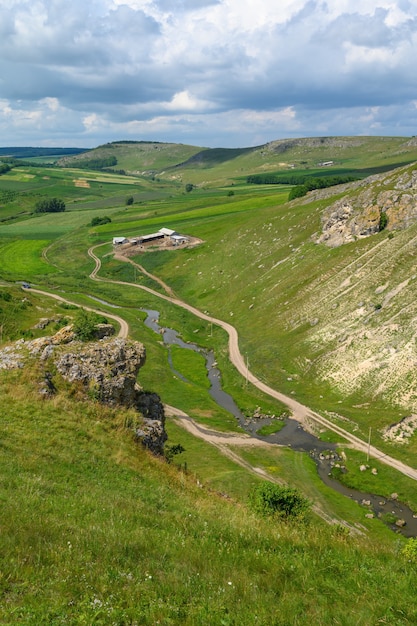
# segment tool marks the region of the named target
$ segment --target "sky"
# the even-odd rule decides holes
[[[414,136],[417,132],[417,0],[20,0],[0,0],[0,146],[91,147],[116,140],[138,140],[171,142],[210,147],[250,147],[282,138],[345,135]]]

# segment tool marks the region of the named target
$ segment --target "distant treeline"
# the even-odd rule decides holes
[[[117,158],[114,156],[109,156],[100,158],[84,159],[74,162],[66,163],[64,167],[75,167],[80,169],[99,170],[117,165]]]
[[[120,140],[118,141],[109,142],[109,143],[104,145],[125,144],[158,144],[165,143],[165,142],[146,140]]]
[[[340,184],[351,182],[359,179],[359,176],[349,175],[333,175],[324,177],[306,176],[294,174],[285,175],[281,174],[261,174],[251,175],[247,177],[247,183],[252,184],[280,184],[293,185],[293,189],[290,191],[289,200],[306,195],[310,190],[321,189]]]
[[[78,154],[86,151],[85,149],[75,148],[52,148],[30,147],[0,147],[0,156],[24,158],[51,156],[61,156]]]

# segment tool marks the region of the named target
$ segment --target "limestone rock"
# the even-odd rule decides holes
[[[165,416],[163,406],[157,394],[143,391],[138,384],[136,379],[140,368],[144,365],[146,356],[144,345],[138,342],[115,338],[88,344],[76,344],[76,348],[61,354],[56,360],[56,366],[61,375],[71,382],[79,381],[94,398],[107,404],[128,406],[137,409],[143,416],[143,424],[139,427],[135,427],[135,437],[154,454],[163,455],[164,444],[167,438],[165,427]]]
[[[109,340],[81,345],[77,343],[77,349],[65,352],[59,356],[56,362],[57,369],[65,378],[71,382],[79,381],[87,388],[96,399],[109,404],[117,404],[135,407],[137,394],[136,379],[139,370],[145,362],[145,347],[140,343],[117,338]]]
[[[322,217],[322,232],[316,239],[316,243],[323,243],[330,247],[336,247],[373,234],[379,232],[380,215],[385,213],[388,219],[386,230],[393,230],[406,228],[417,221],[417,168],[407,166],[386,174],[374,176],[362,181],[360,185],[353,183],[350,188],[346,188],[347,194],[329,206],[324,211]]]

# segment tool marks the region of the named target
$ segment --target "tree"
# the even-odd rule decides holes
[[[388,217],[386,213],[387,212],[381,212],[380,216],[379,225],[379,231],[381,231],[385,229],[388,223]]]
[[[172,445],[166,445],[164,450],[164,454],[165,458],[168,463],[171,463],[174,457],[175,456],[184,452],[185,452],[185,448],[180,444],[174,444]]]
[[[36,203],[35,210],[36,213],[50,213],[61,212],[65,211],[66,207],[64,201],[58,198],[47,199],[41,200]]]
[[[284,519],[302,519],[310,508],[310,503],[297,489],[284,486],[280,486],[270,482],[263,482],[255,487],[250,494],[250,502],[254,511],[266,516],[272,516]]]
[[[125,204],[128,206],[132,205],[134,203],[134,199],[133,196],[130,196],[126,198]]]
[[[194,185],[190,183],[188,183],[185,185],[185,189],[187,193],[191,192],[194,188]]]

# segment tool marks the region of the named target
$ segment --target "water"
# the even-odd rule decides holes
[[[394,499],[385,499],[378,495],[360,492],[345,486],[330,475],[332,467],[336,464],[343,465],[343,460],[337,456],[335,444],[322,441],[312,434],[302,428],[299,422],[290,418],[286,418],[284,427],[277,433],[264,437],[257,436],[257,432],[262,426],[271,424],[272,418],[248,419],[239,409],[231,396],[221,388],[221,373],[216,366],[215,357],[213,351],[206,351],[196,344],[184,342],[173,329],[163,328],[159,325],[159,312],[155,310],[141,309],[148,314],[144,322],[146,326],[161,335],[166,346],[177,345],[182,348],[199,352],[205,356],[208,377],[211,384],[210,395],[219,405],[233,415],[237,419],[240,426],[252,436],[279,445],[290,447],[294,450],[307,453],[315,460],[320,478],[328,486],[340,493],[364,506],[376,517],[393,516],[406,522],[406,526],[399,528],[393,523],[387,523],[391,528],[407,537],[417,537],[417,519],[409,508]],[[190,382],[179,372],[173,367],[171,355],[169,350],[168,359],[171,370],[176,376],[185,382]]]
[[[100,298],[96,297],[90,295],[89,298],[102,304],[115,309],[121,308],[120,306],[110,303]]]

